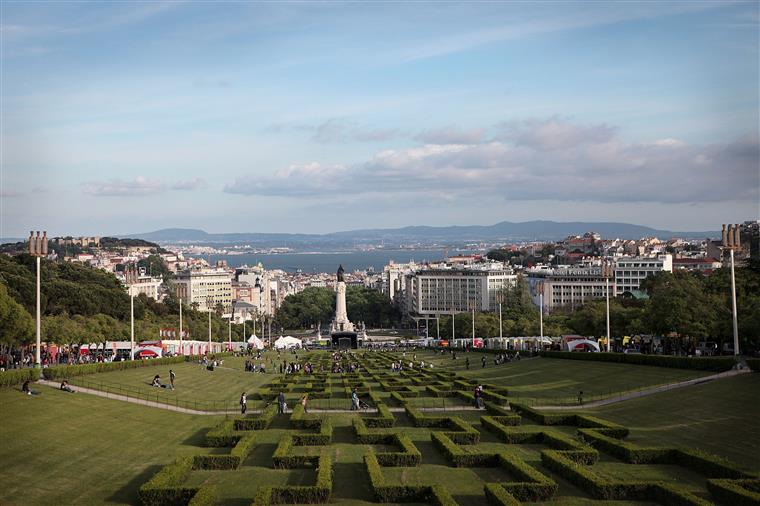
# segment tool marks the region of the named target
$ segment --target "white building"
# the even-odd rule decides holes
[[[542,266],[531,268],[526,270],[527,279],[533,303],[538,306],[540,302],[540,295],[543,294],[543,306],[546,311],[565,306],[572,307],[581,305],[589,299],[605,297],[605,288],[606,284],[603,274],[603,267],[599,265],[576,267],[568,266],[548,267]],[[614,278],[609,281],[611,297],[615,295]]]
[[[405,282],[404,277],[415,272],[421,267],[413,261],[406,263],[398,264],[392,261],[388,265],[384,266],[382,277],[382,292],[388,296],[392,302],[397,294],[404,290]]]
[[[626,292],[639,291],[641,282],[647,277],[662,271],[672,272],[673,268],[673,262],[672,255],[667,254],[650,257],[622,257],[617,259],[614,270],[615,282],[616,286],[615,295],[621,295]]]
[[[158,301],[160,298],[160,290],[163,283],[162,277],[156,278],[145,275],[140,275],[130,283],[127,286],[128,294],[135,297],[144,294],[148,297]]]
[[[175,281],[175,293],[187,305],[197,305],[197,310],[204,311],[212,309],[221,304],[225,312],[230,312],[232,299],[231,278],[230,273],[222,269],[197,269],[182,271],[177,274]]]
[[[510,268],[506,268],[501,264],[478,264],[470,267],[424,269],[405,275],[406,307],[408,313],[418,315],[434,315],[467,312],[473,310],[473,304],[476,311],[498,311],[498,293],[515,284],[516,276]]]

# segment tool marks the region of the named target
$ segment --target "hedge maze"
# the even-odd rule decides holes
[[[360,364],[360,372],[281,376],[255,394],[266,403],[257,413],[225,419],[205,434],[206,453],[180,457],[159,471],[139,489],[143,505],[284,504],[373,502],[382,503],[410,502],[443,505],[491,504],[506,505],[562,499],[565,503],[617,500],[675,505],[760,505],[760,478],[718,458],[690,449],[644,446],[627,441],[628,428],[583,413],[543,412],[508,400],[508,387],[485,384],[485,409],[475,410],[470,401],[477,382],[447,372],[419,371],[389,372],[389,363],[398,357],[388,353],[371,353],[364,356],[351,355],[343,359]],[[307,413],[295,400],[307,393],[313,399],[347,400],[354,387],[373,407],[365,412],[325,410]],[[419,407],[420,399],[458,399],[446,411]],[[281,391],[295,407],[284,415],[277,415],[275,400]],[[332,365],[329,353],[310,355],[312,363]]]

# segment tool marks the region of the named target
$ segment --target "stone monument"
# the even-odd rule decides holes
[[[358,348],[357,337],[354,324],[348,318],[346,304],[346,288],[344,276],[344,270],[341,264],[338,269],[337,273],[336,294],[336,309],[335,316],[331,324],[331,332],[332,344],[334,348]]]

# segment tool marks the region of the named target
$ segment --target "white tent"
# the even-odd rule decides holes
[[[585,348],[590,348],[596,352],[600,352],[600,348],[597,342],[591,340],[585,339],[574,339],[576,340],[567,341],[564,346],[567,349],[564,351],[574,351],[578,348],[584,349]]]
[[[260,350],[264,348],[264,344],[262,340],[258,338],[255,334],[253,334],[248,338],[247,343],[250,345],[254,348]]]
[[[302,341],[291,336],[284,336],[286,337],[281,337],[277,339],[274,343],[275,348],[279,349],[288,348],[286,349],[295,348],[300,348],[302,345]]]

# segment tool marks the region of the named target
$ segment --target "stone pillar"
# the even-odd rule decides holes
[[[335,319],[337,323],[342,323],[348,321],[346,306],[346,289],[345,282],[341,281],[337,282],[336,305],[336,310]]]

